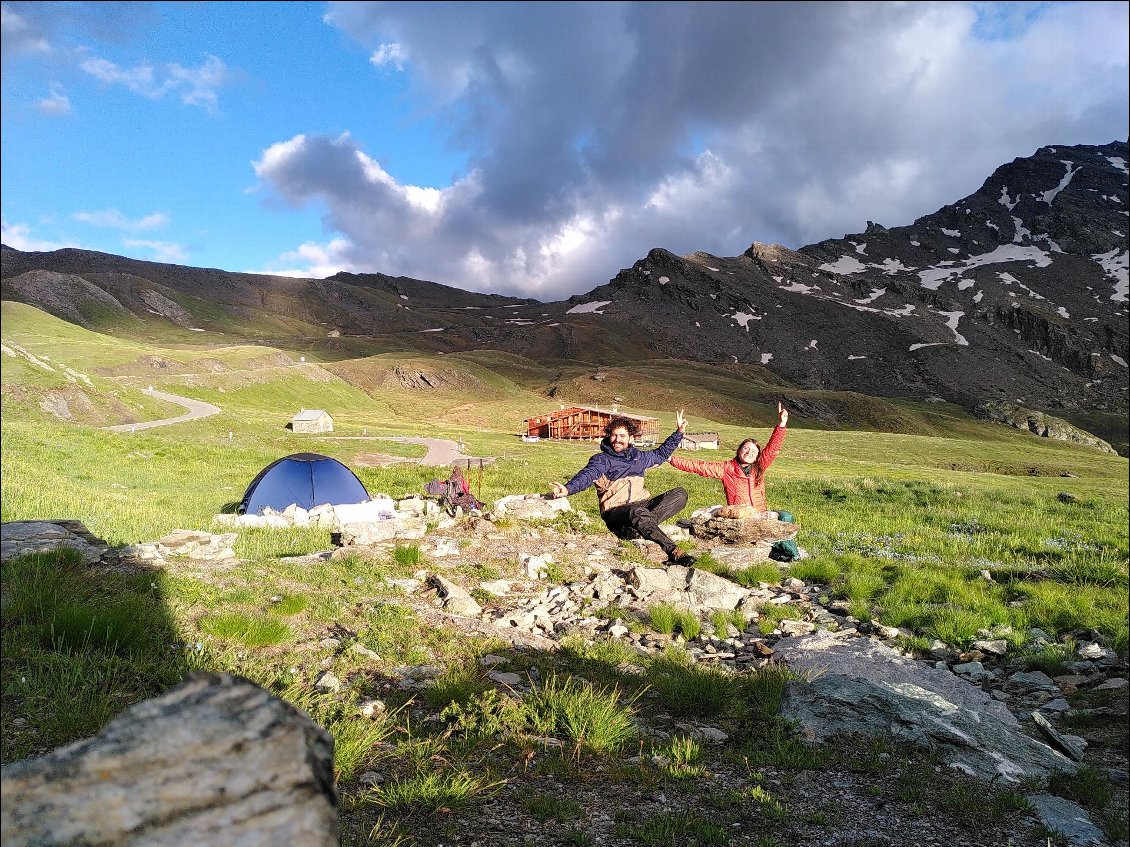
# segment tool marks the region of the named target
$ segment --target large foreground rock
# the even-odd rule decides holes
[[[127,845],[153,847],[198,847],[203,844],[230,847],[274,847],[287,844],[329,847],[338,843],[337,796],[333,780],[333,738],[301,712],[246,679],[225,674],[196,674],[165,694],[136,705],[108,724],[98,736],[68,745],[42,757],[13,763],[0,770],[3,800],[0,816],[0,841],[7,847],[44,847],[48,845]]]
[[[998,780],[1014,784],[1050,776],[1058,772],[1075,773],[1079,765],[1059,752],[1019,731],[1016,717],[982,690],[948,671],[925,666],[870,638],[842,637],[823,631],[814,634],[783,639],[775,645],[777,657],[803,678],[788,684],[782,699],[781,716],[796,722],[807,739],[818,743],[835,736],[858,735],[885,738],[926,749],[938,750],[947,764],[986,781]]]

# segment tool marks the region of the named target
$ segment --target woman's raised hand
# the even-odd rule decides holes
[[[676,410],[676,419],[677,431],[681,433],[685,432],[687,422],[686,421],[683,410]]]
[[[782,402],[778,401],[778,426],[783,427],[787,425],[789,414],[787,410],[783,406]]]

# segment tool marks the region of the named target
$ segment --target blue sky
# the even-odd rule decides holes
[[[1104,144],[1128,135],[1128,3],[1110,3],[615,3],[4,2],[0,199],[4,244],[26,251],[76,247],[183,265],[320,278],[341,270],[405,275],[464,288],[554,300],[589,291],[655,248],[733,257],[756,241],[798,246],[862,231],[868,221],[900,226],[975,191],[996,167],[1047,145]]]

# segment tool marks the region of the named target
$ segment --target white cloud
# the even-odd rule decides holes
[[[54,116],[63,116],[71,114],[72,108],[70,101],[59,89],[53,89],[50,95],[38,101],[35,106],[36,110],[43,114]]]
[[[27,224],[19,223],[10,224],[5,219],[0,225],[0,239],[4,245],[19,250],[27,252],[47,252],[75,245],[67,243],[55,242],[38,239],[32,236],[31,229]]]
[[[303,243],[296,250],[283,253],[277,261],[261,269],[250,269],[245,272],[300,278],[321,279],[342,271],[355,271],[346,257],[350,245],[347,239],[338,238],[323,246],[312,242]]]
[[[1086,135],[1126,126],[1126,43],[1124,3],[1040,7],[1020,22],[977,15],[986,7],[966,3],[858,4],[637,3],[477,4],[438,16],[428,4],[330,4],[325,20],[370,49],[374,66],[410,70],[409,85],[468,155],[468,170],[449,185],[409,186],[399,182],[361,148],[379,139],[335,140],[309,135],[272,145],[255,168],[261,180],[294,205],[325,204],[325,225],[348,238],[351,266],[501,292],[556,298],[591,289],[659,245],[678,253],[740,254],[754,239],[796,246],[861,230],[869,219],[900,226],[970,193],[999,165],[1050,143],[1104,143]],[[409,202],[413,192],[427,192],[428,205]]]
[[[123,245],[130,248],[150,250],[154,256],[154,260],[159,262],[180,263],[185,262],[188,257],[187,251],[180,245],[175,243],[150,240],[122,239]]]
[[[133,92],[149,99],[158,100],[169,94],[177,94],[183,104],[202,107],[211,115],[218,111],[218,91],[230,80],[230,74],[224,62],[215,56],[207,55],[203,64],[195,69],[174,63],[159,68],[147,63],[141,63],[129,69],[125,69],[110,61],[99,57],[92,57],[80,62],[80,69],[107,85],[121,85]]]
[[[73,214],[74,219],[92,226],[130,231],[147,231],[162,228],[169,224],[169,216],[165,213],[154,213],[135,219],[130,219],[114,207],[97,211],[80,211]]]
[[[394,43],[380,44],[370,57],[370,62],[377,67],[392,66],[398,71],[403,71],[408,57],[407,52],[400,44]]]
[[[18,12],[8,3],[2,3],[0,7],[0,34],[2,34],[2,51],[5,56],[24,54],[48,54],[51,50],[51,46],[45,34],[39,30],[31,20]]]

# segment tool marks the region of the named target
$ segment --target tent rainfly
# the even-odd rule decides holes
[[[282,511],[292,504],[308,509],[325,504],[335,505],[359,503],[370,500],[370,496],[364,486],[352,471],[336,459],[315,453],[297,453],[279,459],[264,468],[251,482],[238,508],[238,514],[259,514],[266,508]]]

